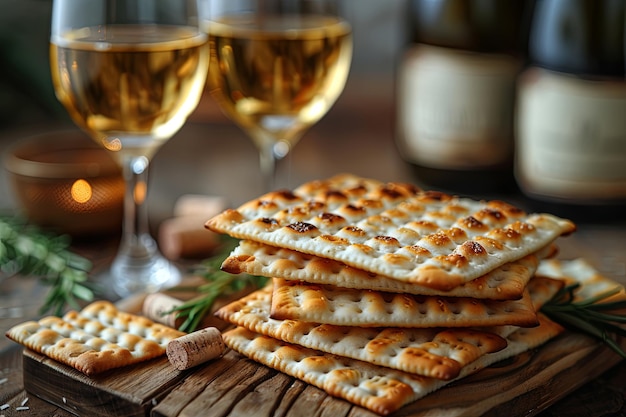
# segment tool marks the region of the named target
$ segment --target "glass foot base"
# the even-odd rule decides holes
[[[156,254],[148,258],[142,258],[138,259],[120,254],[114,261],[109,272],[109,284],[116,295],[123,298],[139,293],[150,293],[155,292],[162,288],[174,286],[178,284],[181,280],[181,274],[177,267],[159,254]]]

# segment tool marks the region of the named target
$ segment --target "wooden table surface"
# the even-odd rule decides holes
[[[156,233],[159,224],[170,216],[176,199],[185,194],[219,195],[227,198],[231,205],[237,205],[259,194],[261,187],[256,150],[240,131],[214,114],[212,108],[204,108],[169,142],[157,153],[151,168],[151,186],[149,194],[151,229]],[[372,102],[377,88],[386,88],[382,85],[368,90],[354,87],[352,93],[341,99],[335,109],[306,135],[293,151],[288,166],[283,166],[283,185],[292,187],[311,179],[322,178],[341,172],[350,172],[387,181],[407,181],[419,183],[399,158],[393,142],[393,103],[389,101]],[[626,285],[626,222],[599,223],[578,222],[579,229],[574,235],[560,240],[560,258],[585,257],[602,272]],[[541,412],[541,416],[626,416],[626,362],[622,363]],[[21,347],[0,336],[0,405],[9,404],[9,408],[0,411],[0,416],[26,415],[16,410],[26,399],[29,415],[44,416],[65,416],[70,414],[23,391]],[[0,333],[20,322],[38,317],[38,308],[47,288],[42,286],[37,279],[21,277],[0,277]],[[90,242],[80,242],[76,249],[92,259],[98,267],[105,267],[116,246],[115,238],[94,237]],[[0,208],[14,207],[4,169],[1,174],[0,191],[5,197],[0,204]],[[0,138],[0,153],[12,142],[25,135],[25,131],[12,131]],[[493,196],[517,203],[525,204],[518,194]],[[27,133],[47,131],[52,127],[29,128]],[[528,416],[536,413],[528,410]]]

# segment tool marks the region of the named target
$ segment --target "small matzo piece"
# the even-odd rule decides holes
[[[558,250],[553,245],[515,261],[505,264],[482,276],[458,286],[449,291],[441,291],[351,267],[341,262],[282,248],[275,247],[248,240],[242,240],[222,265],[222,270],[236,274],[243,272],[254,275],[304,281],[314,284],[334,285],[339,287],[421,295],[438,295],[484,299],[504,300],[521,298],[528,282],[536,270],[540,259],[553,255]]]
[[[330,395],[338,397],[382,415],[387,415],[414,401],[446,385],[451,382],[407,373],[348,358],[317,351],[252,332],[242,327],[238,327],[223,334],[224,342],[228,347],[251,359],[322,389]],[[457,380],[497,362],[513,356],[543,344],[563,331],[561,326],[540,315],[538,328],[520,329],[509,336],[507,347],[499,352],[483,356],[463,368]]]
[[[536,314],[528,290],[520,300],[481,300],[459,297],[423,296],[407,294],[388,293],[366,290],[349,289],[323,285],[313,285],[298,281],[292,281],[275,278],[271,309],[271,318],[284,320],[288,319],[339,325],[369,327],[413,327],[417,328],[436,327],[460,327],[512,325],[526,327],[537,326]]]
[[[119,311],[112,303],[105,301],[97,301],[87,306],[80,312],[70,311],[62,318],[52,316],[43,318],[37,322],[31,321],[20,324],[10,329],[5,335],[11,339],[35,351],[74,368],[87,375],[93,375],[111,369],[133,364],[163,355],[168,342],[185,334],[172,328],[153,322],[146,318]]]
[[[240,239],[247,239],[339,261],[358,269],[440,290],[446,291],[484,275],[502,265],[520,259],[545,247],[560,236],[575,231],[575,225],[570,221],[548,214],[528,214],[516,207],[500,201],[480,201],[452,196],[438,192],[423,191],[405,184],[381,182],[344,174],[326,180],[307,183],[292,191],[273,192],[244,204],[237,209],[229,209],[207,221],[206,227],[218,233],[225,233]]]
[[[270,285],[226,306],[216,312],[217,316],[230,323],[244,327],[254,332],[332,354],[349,357],[415,374],[448,380],[456,377],[463,366],[471,362],[480,356],[500,350],[506,346],[506,342],[503,338],[492,333],[468,329],[416,329],[394,328],[366,328],[320,324],[301,321],[272,319],[269,315],[272,290]]]
[[[601,302],[612,302],[626,299],[626,293],[624,286],[603,275],[599,272],[586,260],[581,258],[570,260],[563,260],[555,259],[542,261],[535,275],[564,280],[567,284],[578,283],[582,285],[575,292],[575,300],[582,300],[592,298],[612,290],[619,289],[619,292]]]

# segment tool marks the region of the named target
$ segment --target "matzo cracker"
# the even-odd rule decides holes
[[[537,325],[536,314],[528,290],[521,299],[500,301],[457,297],[423,296],[341,288],[333,286],[307,284],[303,282],[286,280],[275,278],[270,317],[283,320],[287,319],[339,325],[370,327],[462,327],[514,325],[528,327]]]
[[[393,328],[367,328],[344,326],[338,326],[291,320],[278,320],[270,318],[270,310],[272,289],[270,285],[218,310],[215,315],[228,322],[244,327],[254,332],[310,348],[342,356],[349,357],[411,373],[442,379],[452,379],[458,375],[462,367],[484,354],[497,351],[506,347],[506,341],[501,337],[487,331],[480,331],[469,329],[443,329],[439,328],[417,329]]]
[[[292,191],[273,192],[244,204],[237,209],[229,209],[207,221],[206,226],[213,231],[336,260],[356,268],[432,288],[446,291],[486,274],[499,266],[520,259],[545,247],[560,236],[575,231],[575,225],[570,221],[548,214],[527,214],[519,208],[500,201],[480,201],[452,196],[438,192],[426,192],[406,184],[386,183],[345,174],[322,181],[311,181]]]
[[[156,323],[143,317],[119,311],[112,303],[105,301],[97,301],[87,306],[80,312],[70,311],[62,318],[50,316],[37,321],[31,321],[20,324],[8,330],[6,336],[30,349],[74,368],[87,375],[93,375],[110,369],[122,367],[157,357],[164,354],[168,342],[185,334],[172,328]]]
[[[321,352],[252,332],[241,326],[227,332],[223,336],[228,347],[251,359],[322,389],[330,395],[338,397],[382,415],[388,415],[405,405],[415,401],[451,382],[411,374],[344,357]],[[509,336],[507,347],[499,352],[483,356],[462,369],[458,379],[468,375],[499,361],[516,355],[540,345],[564,331],[561,326],[540,315],[538,328],[520,329]]]
[[[279,248],[248,240],[242,240],[222,265],[222,269],[228,272],[237,274],[243,272],[254,275],[304,281],[314,284],[336,285],[340,287],[420,295],[436,295],[501,300],[521,298],[528,282],[536,270],[539,260],[554,254],[557,250],[553,245],[520,259],[501,266],[480,277],[460,285],[448,291],[439,291],[428,287],[391,278],[352,267],[341,262],[283,248]]]
[[[590,299],[608,291],[618,289],[619,291],[611,297],[604,300],[601,302],[611,302],[626,299],[626,293],[624,286],[600,273],[595,267],[586,260],[582,258],[568,260],[561,260],[557,259],[545,260],[541,262],[536,273],[538,276],[542,276],[559,279],[563,280],[569,284],[579,282],[580,286],[575,293],[577,300]]]

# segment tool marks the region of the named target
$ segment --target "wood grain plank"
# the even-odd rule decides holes
[[[251,374],[244,378],[240,379],[238,383],[229,385],[228,390],[215,402],[211,408],[211,415],[216,416],[224,416],[229,415],[234,406],[248,393],[253,390],[255,385],[269,378],[269,376],[276,373],[271,369],[253,363]],[[189,417],[198,416],[202,409],[189,413],[182,413],[180,417]],[[207,394],[212,397],[211,386],[209,386],[207,391],[202,394]],[[205,395],[200,395],[197,400],[202,400]],[[196,402],[194,401],[192,405]]]
[[[8,404],[10,408],[0,411],[1,415],[8,417],[18,416],[39,417],[48,417],[52,416],[57,417],[72,417],[76,414],[72,414],[52,404],[26,392],[22,391],[20,394],[9,400],[2,403],[3,404]],[[27,409],[18,409],[18,407],[27,407]]]
[[[276,409],[273,417],[286,417],[288,412],[292,405],[306,388],[309,385],[302,381],[291,377],[292,382],[283,396],[281,401]]]
[[[229,390],[234,389],[238,390],[239,385],[245,386],[245,380],[253,377],[260,367],[255,363],[249,360],[242,358],[231,351],[222,359],[229,361],[230,365],[227,371],[219,375],[201,392],[181,410],[179,417],[185,417],[203,415],[209,410],[212,416],[218,417],[224,414],[217,411],[219,401],[225,396],[232,398],[232,394],[229,394]],[[267,367],[265,373],[270,372]]]
[[[594,349],[590,349],[589,354],[585,356],[578,356],[574,354],[568,355],[559,361],[561,366],[565,366],[565,363],[570,362],[571,366],[553,373],[556,369],[546,372],[542,372],[525,385],[519,387],[525,390],[515,397],[490,409],[484,416],[489,417],[496,417],[507,413],[508,409],[529,410],[523,415],[529,417],[535,415],[551,406],[560,399],[582,386],[587,382],[598,377],[605,371],[617,365],[622,359],[603,344],[597,344]],[[581,415],[578,410],[575,415]]]
[[[233,351],[229,351],[221,358],[184,372],[175,371],[164,358],[115,371],[96,378],[89,378],[70,368],[30,351],[24,350],[25,385],[27,390],[64,409],[85,415],[104,416],[151,415],[155,417],[185,417],[201,415],[240,417],[252,415],[263,417],[299,417],[303,415],[326,417],[374,417],[374,413],[331,396],[321,390],[245,358]],[[483,415],[532,416],[620,362],[620,357],[600,342],[577,333],[565,333],[539,348],[501,362],[439,390],[399,410],[393,417],[422,417],[434,415],[465,416]],[[72,398],[73,404],[62,404],[62,397]],[[626,348],[626,339],[620,342]]]
[[[323,403],[330,396],[324,392],[324,391],[313,386],[307,385],[303,391],[301,392],[296,401],[293,402],[292,405],[287,414],[288,417],[293,417],[309,415],[312,416],[320,416],[320,410]]]
[[[144,416],[153,405],[152,401],[161,397],[179,381],[184,374],[171,366],[166,358],[162,357],[119,370],[112,370],[99,375],[88,377],[72,368],[25,348],[23,355],[24,385],[26,390],[70,412],[93,416],[122,415],[127,416]],[[66,401],[71,398],[72,405]]]
[[[22,352],[23,348],[19,345],[14,344],[8,348],[3,350],[3,353],[5,360],[0,369],[0,379],[4,380],[0,394],[0,404],[4,404],[9,402],[13,398],[23,391],[22,374]]]
[[[285,374],[274,371],[273,375],[258,384],[235,405],[230,415],[233,417],[248,417],[252,415],[256,417],[272,417],[276,409],[280,403],[284,393],[289,389],[289,385],[293,383],[293,378]]]
[[[320,417],[338,417],[347,416],[350,411],[353,407],[351,404],[345,401],[340,401],[335,398],[329,396],[322,402],[321,406],[321,410]]]
[[[491,367],[431,394],[423,399],[411,404],[397,412],[393,417],[418,417],[430,415],[437,412],[450,416],[503,415],[512,416],[531,416],[538,413],[581,385],[620,362],[620,357],[600,342],[583,335],[575,333],[566,333],[543,346]]]
[[[373,412],[370,411],[362,408],[361,407],[353,406],[348,415],[348,417],[378,417],[378,415]]]
[[[232,355],[226,355],[219,360],[206,363],[194,369],[187,375],[183,381],[163,398],[158,403],[152,410],[152,416],[156,417],[177,416],[187,404],[195,398],[216,378],[225,372],[228,372],[234,362],[239,360],[239,357],[232,358]]]

